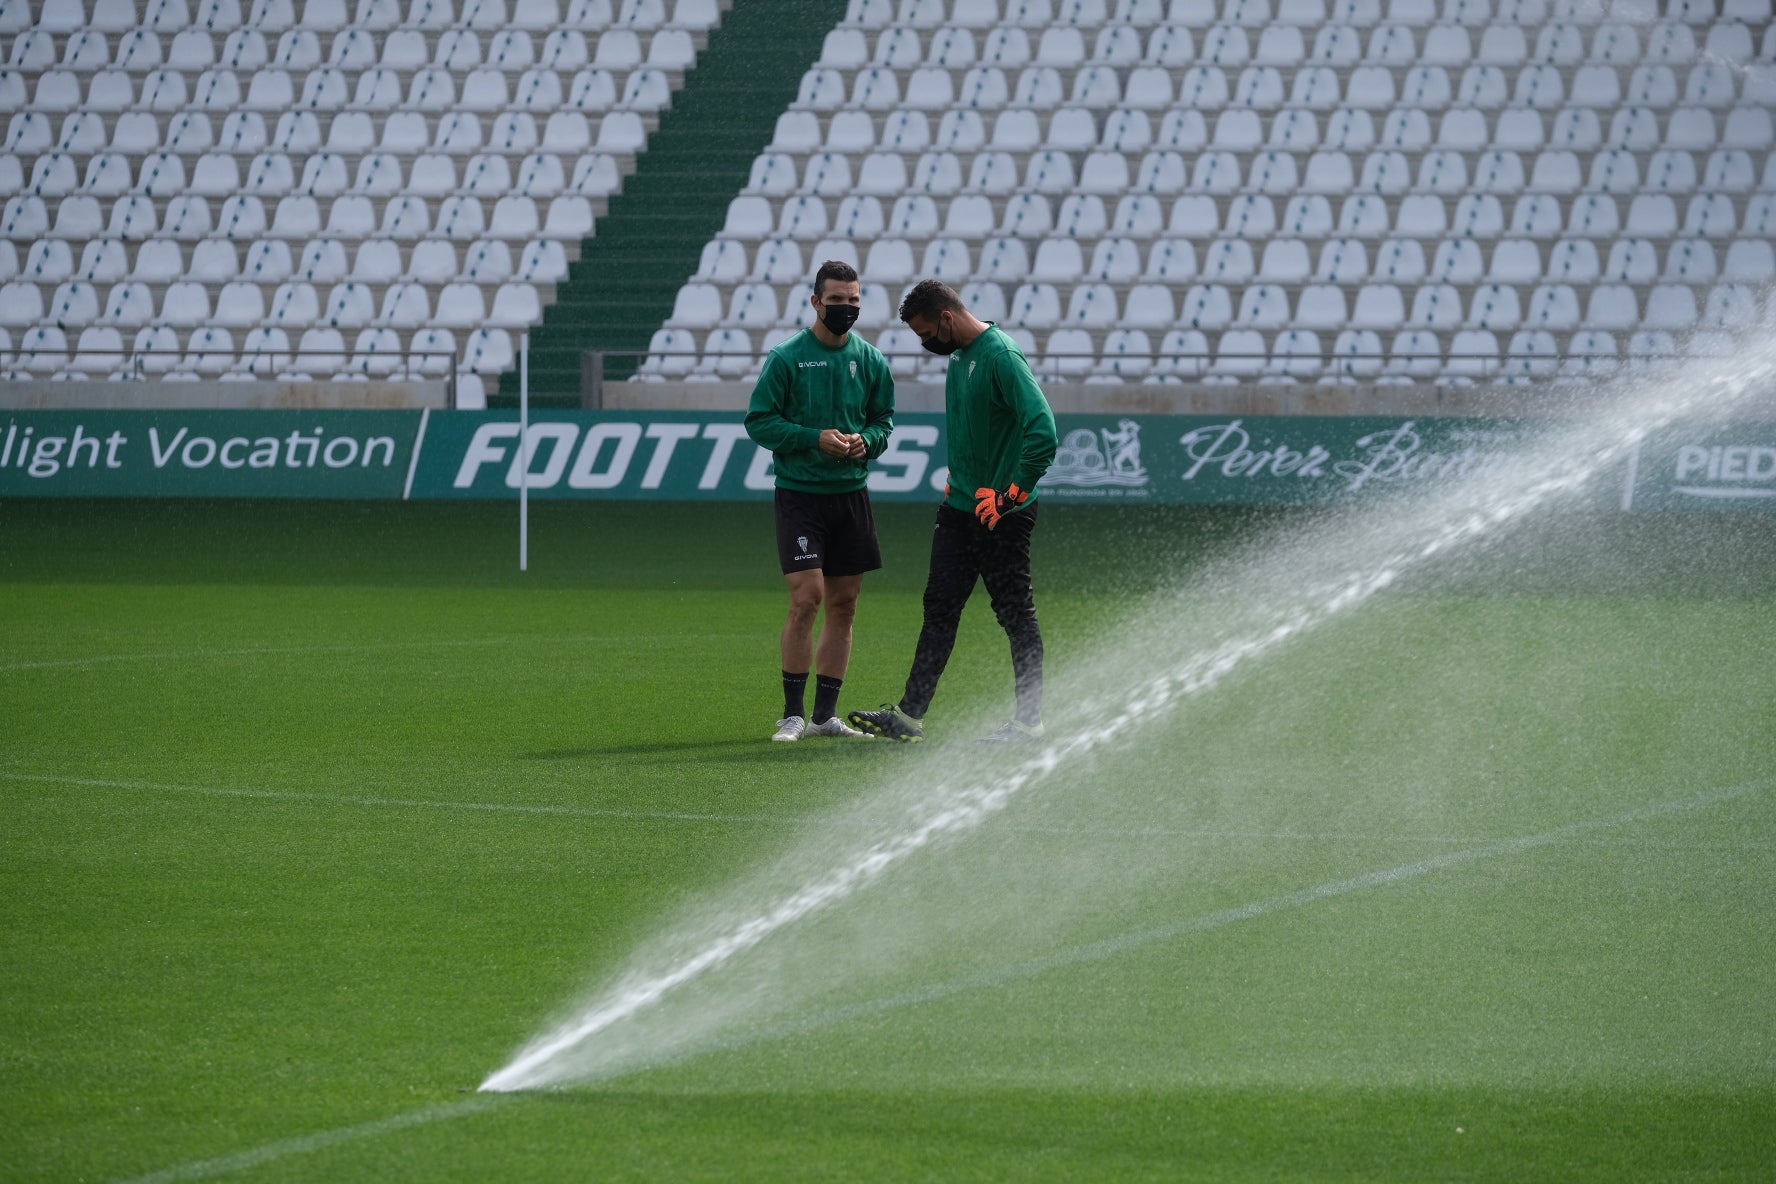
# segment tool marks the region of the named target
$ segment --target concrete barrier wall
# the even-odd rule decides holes
[[[0,381],[0,410],[154,409],[185,410],[251,409],[256,410],[376,409],[444,409],[450,407],[450,384],[443,380],[427,382],[206,381],[35,381]]]

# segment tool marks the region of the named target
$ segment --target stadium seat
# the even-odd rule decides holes
[[[1430,267],[1429,278],[1436,282],[1469,285],[1477,283],[1485,271],[1479,243],[1471,238],[1446,239],[1437,246]]]
[[[1327,371],[1341,379],[1350,380],[1371,380],[1382,373],[1384,360],[1381,337],[1370,329],[1350,329],[1339,333],[1333,344]]]
[[[1715,286],[1709,290],[1699,323],[1707,329],[1750,330],[1756,323],[1757,300],[1752,285],[1727,283]]]
[[[1522,322],[1521,303],[1516,287],[1509,285],[1489,283],[1477,286],[1472,296],[1466,326],[1489,330],[1514,328]]]
[[[113,326],[89,325],[82,329],[76,343],[72,364],[76,369],[84,371],[118,371],[123,367],[125,358],[124,347],[121,332]],[[6,343],[0,340],[0,360],[4,356]]]
[[[1740,148],[1753,150],[1768,149],[1776,139],[1771,112],[1767,109],[1739,106],[1729,112],[1724,122],[1720,138],[1720,145],[1727,148]]]
[[[1771,276],[1776,274],[1776,249],[1769,240],[1741,239],[1732,242],[1728,247],[1720,278],[1734,282],[1768,283]]]
[[[233,367],[236,361],[236,352],[233,335],[228,328],[216,325],[208,325],[194,329],[189,335],[187,352],[181,364],[186,369],[202,376],[214,377]]]
[[[727,314],[722,324],[726,327],[761,329],[767,328],[778,320],[780,308],[774,287],[760,283],[744,283],[736,286],[730,299]]]
[[[1667,281],[1693,284],[1713,282],[1718,273],[1716,254],[1712,243],[1703,239],[1680,239],[1672,242],[1667,252],[1665,268],[1661,278]]]
[[[14,365],[18,370],[51,377],[69,367],[69,347],[66,331],[57,325],[44,324],[30,327],[21,337]]]
[[[1407,323],[1407,309],[1405,298],[1394,284],[1365,284],[1358,290],[1350,321],[1355,328],[1398,328]]]
[[[1146,375],[1154,364],[1152,341],[1147,332],[1141,329],[1126,328],[1113,331],[1105,338],[1100,357],[1094,369],[1095,373],[1129,379],[1137,379]]]
[[[1024,280],[1031,274],[1029,250],[1023,241],[1013,237],[993,237],[980,246],[978,272],[981,278],[999,282]],[[1060,278],[1071,279],[1077,276],[1077,269],[1072,274]],[[1043,276],[1048,279],[1058,278],[1053,276]],[[1076,251],[1078,244],[1072,244]]]
[[[313,284],[339,284],[347,278],[346,255],[342,244],[333,239],[317,239],[309,243],[302,251],[294,272],[298,278]],[[361,306],[367,293],[362,284],[352,285],[355,305]]]
[[[1687,285],[1675,284],[1660,284],[1653,287],[1648,295],[1642,323],[1647,328],[1682,332],[1694,327],[1699,319],[1694,290]]]
[[[1276,334],[1272,343],[1270,359],[1264,371],[1267,381],[1297,382],[1313,380],[1319,376],[1324,366],[1323,348],[1319,335],[1311,329],[1292,328]]]
[[[1264,335],[1256,330],[1236,329],[1221,333],[1215,357],[1208,370],[1208,374],[1232,377],[1255,377],[1264,371],[1268,354]]]
[[[264,287],[260,284],[242,280],[233,280],[223,285],[218,295],[215,306],[215,323],[227,327],[252,329],[265,319]]]
[[[976,280],[965,284],[959,293],[967,307],[982,319],[997,322],[1007,322],[1008,304],[1003,288],[997,282]]]
[[[1213,329],[1225,327],[1234,318],[1232,297],[1227,287],[1219,283],[1195,284],[1187,290],[1181,303],[1179,317],[1181,325],[1194,329]]]
[[[127,253],[121,241],[108,239],[91,239],[83,245],[80,262],[72,274],[91,282],[109,284],[124,278],[128,271],[129,265]],[[10,278],[4,256],[12,244],[4,244],[0,249],[0,279]],[[194,258],[192,270],[196,271],[196,262]]]
[[[1692,196],[1687,206],[1681,232],[1684,236],[1718,238],[1732,237],[1738,228],[1734,202],[1725,194],[1705,194]],[[1756,215],[1760,207],[1761,195],[1753,195],[1747,205],[1746,229],[1750,232],[1757,223]]]
[[[173,369],[181,358],[180,338],[172,327],[164,325],[142,325],[134,334],[130,351],[130,365],[145,374],[163,374]]]
[[[1122,316],[1119,324],[1125,327],[1139,329],[1145,328],[1158,329],[1166,328],[1176,320],[1174,286],[1168,283],[1143,282],[1131,285],[1124,300]]]
[[[1306,242],[1294,239],[1274,239],[1266,243],[1257,275],[1261,281],[1279,284],[1299,284],[1306,281],[1311,272],[1310,254]]]
[[[1061,323],[1071,327],[1090,329],[1108,329],[1116,322],[1119,310],[1119,302],[1113,289],[1108,283],[1084,282],[1074,286],[1067,300],[1067,307]]]
[[[1234,323],[1241,326],[1269,329],[1281,328],[1291,320],[1290,302],[1282,289],[1276,285],[1260,283],[1247,288],[1243,292]]]
[[[500,285],[494,294],[488,322],[492,326],[510,329],[523,329],[542,320],[542,306],[535,287],[531,284],[520,281],[509,281]]]
[[[1210,354],[1210,348],[1205,334],[1196,328],[1178,328],[1168,332],[1159,347],[1159,356],[1150,374],[1149,378],[1195,378],[1205,374]]]
[[[1162,238],[1153,242],[1149,248],[1143,275],[1146,279],[1174,283],[1198,276],[1197,258],[1194,246],[1190,240],[1181,238]]]
[[[1573,336],[1558,373],[1561,379],[1567,381],[1591,381],[1607,379],[1615,375],[1620,367],[1615,336],[1609,333],[1589,330]]]
[[[1296,304],[1296,311],[1291,323],[1294,328],[1320,330],[1339,330],[1349,322],[1349,313],[1343,288],[1329,284],[1311,284],[1302,288]]]
[[[71,247],[68,243],[59,239],[40,239],[29,247],[22,273],[22,277],[37,283],[56,283],[68,279],[74,272],[74,261]]]
[[[1627,352],[1630,366],[1641,371],[1659,369],[1669,365],[1681,356],[1677,341],[1669,331],[1648,328],[1630,335]]]
[[[1424,309],[1430,333],[1449,333],[1486,298],[1528,300],[1522,334],[1567,332],[1581,307],[1620,319],[1621,300],[1660,282],[1710,296],[1721,324],[1744,322],[1743,302],[1709,286],[1768,282],[1767,237],[1776,226],[1772,75],[1756,54],[1768,15],[1732,18],[1693,0],[1660,21],[1574,2],[1209,0],[965,0],[963,4],[853,0],[712,244],[693,282],[721,281],[716,320],[763,257],[773,284],[800,286],[806,247],[848,253],[896,286],[923,272],[1053,285],[1069,314],[1108,303],[1091,284],[1115,284],[1123,317],[1161,302],[1130,284],[1196,284],[1179,316],[1259,317],[1266,285],[1284,290],[1294,311],[1285,324],[1263,313],[1264,376],[1304,378],[1290,332],[1395,334]],[[0,156],[5,241],[22,257],[39,238],[94,245],[90,283],[117,292],[146,253],[155,288],[194,279],[215,299],[226,284],[343,283],[342,258],[379,299],[381,327],[404,333],[431,316],[430,299],[467,270],[451,243],[499,242],[508,265],[483,283],[557,283],[567,266],[557,238],[592,231],[593,204],[619,191],[624,157],[645,149],[650,106],[720,8],[706,3],[500,0],[261,0],[252,19],[197,27],[106,0],[106,17],[42,36],[10,35],[8,157]],[[1539,355],[1513,335],[1506,378],[1548,377]],[[246,318],[246,289],[235,289],[223,317]],[[59,258],[40,295],[72,281]],[[1486,317],[1474,330],[1519,333]],[[1089,377],[1124,377],[1106,363]],[[257,244],[285,249],[281,265]],[[1032,256],[1027,282],[1013,263]]]
[[[1051,283],[1031,282],[1018,285],[1007,307],[1006,318],[1009,324],[1032,329],[1046,329],[1055,327],[1064,318],[1059,290]]]
[[[42,289],[34,282],[14,279],[0,286],[0,325],[16,329],[28,328],[43,320],[44,308]],[[128,323],[117,319],[116,323]]]
[[[1049,333],[1047,347],[1041,352],[1040,367],[1044,376],[1067,381],[1077,381],[1089,374],[1095,366],[1095,354],[1091,333],[1079,328],[1065,328]]]
[[[1557,238],[1563,230],[1564,218],[1560,201],[1551,195],[1526,193],[1515,201],[1507,232],[1516,237],[1535,239]]]
[[[427,239],[414,244],[402,270],[401,250],[398,244],[386,239],[372,239],[360,246],[358,276],[363,279],[362,262],[365,252],[375,250],[377,257],[376,268],[385,273],[408,278],[421,284],[436,286],[454,280],[460,273],[460,263],[455,245],[445,240]]]
[[[512,258],[509,244],[499,239],[482,239],[468,245],[463,252],[460,272],[456,278],[482,284],[497,284],[509,279],[512,271]]]

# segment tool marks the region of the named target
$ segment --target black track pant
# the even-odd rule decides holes
[[[972,515],[944,504],[938,509],[923,605],[923,626],[900,708],[915,718],[925,715],[952,651],[963,611],[978,579],[985,584],[995,616],[1010,640],[1019,721],[1034,725],[1041,721],[1043,643],[1033,597],[1030,548],[1038,507],[1034,504],[1001,519],[996,529],[989,531]]]

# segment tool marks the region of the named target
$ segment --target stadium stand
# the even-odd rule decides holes
[[[436,375],[441,359],[422,355],[447,347],[466,376],[491,381],[511,363],[510,332],[537,323],[723,13],[713,0],[7,0],[0,4],[0,107],[8,116],[0,152],[1,320],[11,331],[0,365],[12,377]]]
[[[491,386],[512,393],[515,340],[532,331],[534,388],[575,398],[584,349],[614,350],[606,377],[744,381],[769,347],[804,321],[805,276],[826,257],[857,263],[867,289],[863,326],[909,380],[942,374],[891,316],[902,289],[925,274],[946,278],[1017,334],[1044,376],[1094,382],[1582,382],[1776,326],[1776,39],[1770,0],[845,0],[0,0],[0,370],[23,377],[463,376],[466,399]]]
[[[1025,339],[1042,374],[1095,381],[1565,381],[1611,374],[1622,349],[1646,359],[1700,327],[1742,332],[1771,315],[1769,255],[1776,41],[1767,0],[1275,0],[850,0],[684,291],[695,285],[707,327],[734,325],[741,286],[776,283],[783,315],[759,337],[763,349],[800,324],[801,247],[858,264],[867,283],[900,287],[921,274],[945,274]],[[865,318],[902,376],[935,380],[942,372],[909,335]],[[890,211],[887,238],[830,216],[861,193]],[[662,338],[637,378],[679,376]],[[1742,283],[1719,284],[1717,258],[1732,255]],[[1142,364],[1130,359],[1142,343],[1160,342]]]

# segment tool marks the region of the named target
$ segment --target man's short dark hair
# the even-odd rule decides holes
[[[908,322],[917,315],[933,319],[943,312],[966,312],[966,307],[958,293],[948,285],[936,279],[928,279],[920,282],[908,291],[900,306],[898,314],[901,322]]]
[[[839,260],[828,260],[821,265],[814,279],[814,294],[819,297],[824,295],[824,283],[830,279],[843,283],[859,281],[858,273],[850,264]]]

